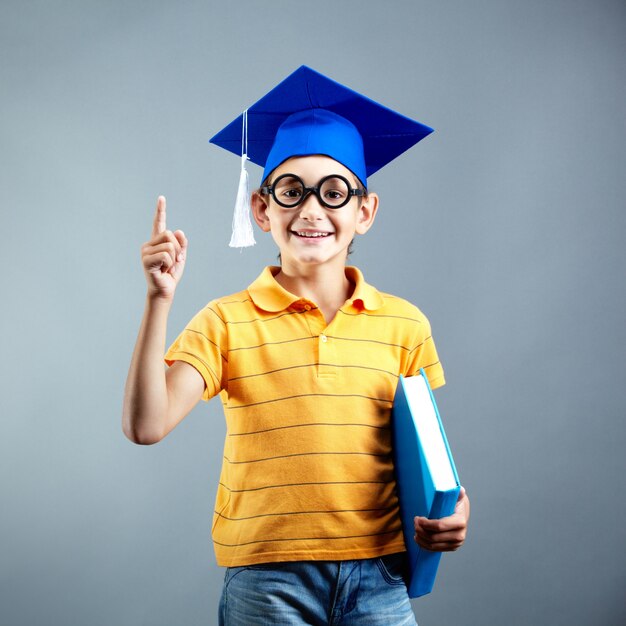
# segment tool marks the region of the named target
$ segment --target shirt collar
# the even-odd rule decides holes
[[[346,266],[346,276],[355,285],[355,289],[348,303],[366,310],[376,310],[382,308],[384,301],[381,295],[375,287],[365,282],[364,278],[359,269],[353,266]]]
[[[278,312],[286,309],[292,304],[301,298],[287,291],[275,280],[274,276],[280,271],[280,267],[274,266],[267,266],[260,275],[248,288],[249,295],[256,306],[263,310],[270,312]]]
[[[270,312],[277,312],[285,310],[301,298],[287,291],[273,277],[280,271],[280,267],[274,266],[267,266],[260,275],[248,288],[248,292],[255,305],[261,309]],[[384,303],[382,296],[374,287],[365,282],[363,275],[357,267],[347,266],[345,271],[347,277],[355,286],[354,292],[346,303],[368,310],[375,310],[381,308]]]

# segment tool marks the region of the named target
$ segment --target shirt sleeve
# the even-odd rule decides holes
[[[412,337],[413,345],[409,355],[405,376],[413,376],[419,374],[419,370],[423,369],[428,379],[431,388],[434,389],[445,385],[445,378],[443,368],[440,361],[431,332],[431,327],[427,318],[422,314],[420,314],[420,324],[416,326],[414,336]]]
[[[165,355],[165,361],[169,367],[176,361],[183,361],[194,367],[201,375],[205,383],[205,388],[202,398],[206,402],[226,388],[227,375],[227,326],[222,316],[217,303],[213,300],[206,307],[196,314],[168,349]]]

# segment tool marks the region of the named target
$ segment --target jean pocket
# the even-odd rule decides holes
[[[376,558],[376,563],[383,578],[389,585],[404,585],[406,580],[408,568],[406,553],[402,552]]]

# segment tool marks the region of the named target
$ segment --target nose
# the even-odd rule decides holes
[[[302,202],[299,206],[299,215],[302,219],[313,220],[321,219],[324,215],[324,209],[318,200],[315,194],[309,191]]]

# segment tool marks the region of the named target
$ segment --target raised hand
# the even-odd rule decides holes
[[[166,200],[164,196],[159,196],[156,207],[156,211],[153,223],[151,239],[142,245],[141,252],[142,262],[148,286],[148,296],[172,300],[176,288],[183,274],[186,259],[188,242],[183,232],[179,230],[173,232],[166,229]]]

